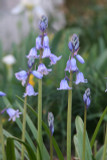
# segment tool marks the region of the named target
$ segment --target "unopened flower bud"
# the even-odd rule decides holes
[[[49,112],[48,115],[48,123],[52,136],[54,132],[54,117],[52,112]]]
[[[48,18],[47,17],[43,15],[41,18],[40,22],[39,23],[39,28],[43,33],[45,31],[48,26]]]

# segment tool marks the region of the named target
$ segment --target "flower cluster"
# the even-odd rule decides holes
[[[79,48],[79,39],[77,35],[75,34],[73,34],[70,41],[69,41],[68,45],[69,49],[71,52],[71,53],[68,60],[66,65],[65,72],[67,72],[68,70],[69,74],[71,71],[72,73],[76,72],[76,79],[75,84],[78,85],[80,83],[87,83],[87,79],[84,79],[84,76],[82,72],[80,72],[78,68],[76,63],[76,59],[82,64],[86,63],[85,62],[83,58],[78,54]],[[61,79],[60,86],[61,87],[56,89],[58,90],[69,90],[73,88],[69,87],[67,80],[69,80],[69,79],[66,75],[65,77],[62,81]]]
[[[56,55],[52,54],[49,46],[49,39],[46,32],[46,28],[48,27],[48,21],[47,17],[43,16],[42,17],[39,23],[39,28],[42,33],[42,35],[39,35],[36,39],[36,48],[37,50],[41,50],[41,49],[43,50],[43,54],[39,56],[41,57],[38,57],[42,59],[47,58],[51,59],[50,60],[50,65],[52,65],[56,64],[56,62],[60,60],[62,56],[57,57]],[[38,67],[39,73],[40,71],[43,75],[47,75],[51,70],[46,68],[46,66],[44,64],[40,63],[40,65]]]
[[[89,108],[87,107],[89,107],[91,102],[90,97],[90,88],[87,88],[83,96],[83,100],[85,104],[87,109]]]
[[[48,123],[51,134],[52,136],[54,132],[54,117],[52,112],[49,112],[48,115]]]
[[[25,57],[28,59],[28,66],[29,70],[27,71],[23,70],[19,72],[15,73],[16,78],[20,81],[21,81],[23,86],[26,84],[26,92],[24,93],[24,97],[27,96],[36,96],[38,93],[35,92],[33,86],[29,83],[29,79],[30,75],[32,75],[37,78],[40,79],[44,78],[43,77],[43,75],[47,75],[48,73],[52,71],[52,69],[48,69],[43,62],[44,57],[45,58],[49,58],[50,60],[50,65],[52,65],[56,64],[56,62],[60,60],[62,56],[57,57],[56,55],[52,54],[49,46],[49,39],[47,35],[46,30],[48,26],[48,18],[46,16],[42,16],[40,21],[39,22],[39,28],[42,34],[37,37],[36,40],[36,46],[30,50],[29,54]],[[35,60],[39,60],[39,64],[37,70],[33,69],[34,63],[35,65]],[[37,51],[39,51],[40,55],[37,54]]]

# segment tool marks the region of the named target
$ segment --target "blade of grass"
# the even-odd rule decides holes
[[[100,127],[105,115],[107,112],[107,106],[101,116],[101,118],[100,118],[96,127],[93,135],[91,139],[90,146],[91,144],[91,149],[93,147],[96,137],[98,133]]]

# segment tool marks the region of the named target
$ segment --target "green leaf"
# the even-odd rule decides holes
[[[104,146],[103,146],[97,151],[96,156],[96,160],[101,160],[102,158],[102,157]]]
[[[54,137],[52,137],[52,139],[53,145],[59,159],[60,160],[64,160],[64,158],[61,151],[60,150],[58,145]],[[44,128],[48,135],[49,137],[50,133],[49,129],[46,124],[42,121],[43,128]],[[27,105],[27,106],[36,117],[38,117],[38,115],[34,109],[28,104]],[[20,101],[24,102],[23,99],[18,96],[17,97]]]
[[[6,149],[6,155],[8,160],[16,160],[15,155],[15,148],[14,143],[12,139],[8,138],[7,140]]]
[[[16,159],[19,160],[20,160],[20,153],[18,152],[21,152],[21,147],[20,143],[16,141],[14,144],[15,144],[15,149]],[[13,139],[14,136],[9,133],[9,132],[4,129],[3,128],[3,133],[6,138],[8,138],[12,137]],[[27,152],[25,150],[25,153],[24,153],[27,160],[28,160]],[[17,137],[15,137],[15,138],[16,138]]]
[[[36,155],[36,154],[32,149],[30,146],[31,145],[29,145],[17,138],[7,138],[10,140],[14,140],[19,142],[23,144],[25,147],[28,153],[29,159],[32,160],[37,160]],[[12,160],[14,160],[13,158]]]
[[[107,113],[107,107],[106,107],[99,120],[94,132],[92,137],[91,140],[90,145],[91,143],[91,149],[93,147],[96,137],[100,128],[102,122],[106,113]]]
[[[107,124],[106,126],[106,131],[105,136],[104,147],[103,151],[102,160],[107,160]]]
[[[82,119],[78,116],[77,116],[75,121],[77,134],[74,136],[74,142],[76,151],[79,158],[82,159],[82,154],[83,150],[82,152],[83,148],[83,131],[84,125]],[[89,140],[87,133],[86,134],[86,146],[85,159],[90,160],[92,160],[92,153],[90,145]]]

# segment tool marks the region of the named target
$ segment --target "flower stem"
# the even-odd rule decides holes
[[[27,105],[27,96],[26,96],[24,101],[24,105],[23,116],[23,120],[22,133],[22,141],[25,142],[25,138],[26,124],[26,117],[27,107],[26,103]],[[24,145],[22,145],[21,159],[22,160],[24,160]]]
[[[70,90],[68,90],[68,106],[67,119],[67,160],[71,160],[71,123],[72,109],[72,89]],[[69,86],[72,87],[72,72],[70,72],[70,77]]]
[[[40,148],[41,154],[42,157],[42,145],[43,147],[42,142],[42,79],[39,79],[38,82],[38,143]],[[40,56],[39,63],[42,63],[42,59],[43,49],[41,49],[40,52]],[[37,160],[40,160],[40,156],[39,149],[37,146]],[[42,39],[41,43],[43,46],[43,42],[44,32],[42,32]]]
[[[107,123],[106,125],[106,129],[105,140],[103,152],[103,155],[102,160],[106,160],[106,156],[107,146]]]
[[[41,152],[41,156],[42,154],[42,79],[39,79],[38,82],[38,141]],[[38,147],[37,150],[37,160],[40,160],[40,155]]]
[[[53,160],[53,150],[52,139],[52,135],[50,131],[50,160]]]
[[[2,119],[0,114],[0,140],[2,148],[2,159],[5,160],[6,160],[5,150],[4,143],[3,128],[2,127]]]
[[[82,156],[82,160],[85,160],[85,146],[86,140],[85,142],[86,136],[86,122],[87,110],[85,105],[84,112],[84,125],[83,138],[83,149]]]

